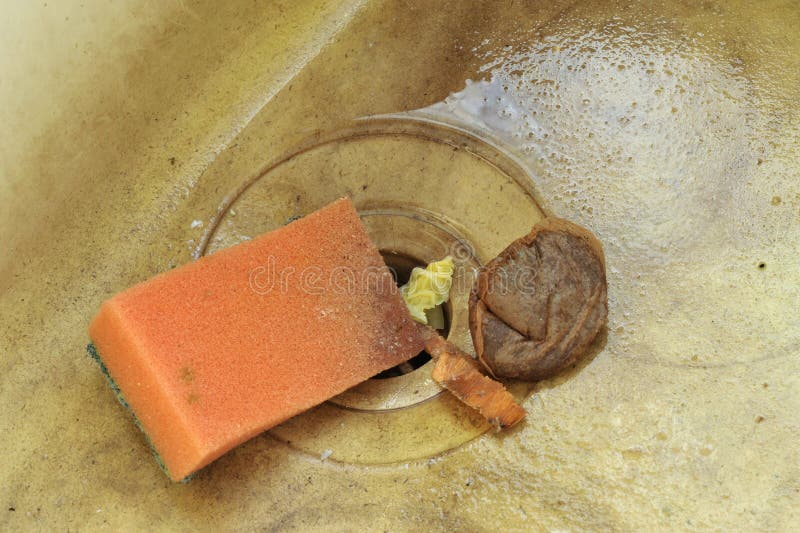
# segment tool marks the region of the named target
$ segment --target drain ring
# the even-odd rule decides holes
[[[423,120],[407,118],[364,119],[341,131],[316,135],[287,156],[278,159],[226,197],[196,250],[199,257],[277,228],[346,194],[353,200],[374,242],[381,250],[397,252],[427,262],[451,253],[460,267],[452,296],[452,322],[448,338],[467,352],[473,352],[467,321],[467,298],[474,270],[545,216],[534,196],[528,172],[511,156],[497,146],[464,131]],[[399,377],[366,382],[325,403],[270,430],[270,435],[303,452],[349,463],[384,464],[425,458],[448,451],[482,434],[489,428],[481,417],[441,390],[430,378],[430,362],[415,371]],[[519,399],[529,394],[530,387],[520,382],[509,387]]]

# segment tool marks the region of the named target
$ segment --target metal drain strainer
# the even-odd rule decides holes
[[[349,128],[318,137],[270,165],[225,198],[197,253],[208,254],[278,227],[343,195],[351,196],[374,242],[385,253],[398,254],[425,263],[452,254],[457,266],[451,295],[449,339],[470,353],[472,348],[467,319],[467,301],[476,267],[492,257],[544,216],[534,197],[527,172],[500,148],[469,133],[421,119],[362,119]],[[432,361],[411,372],[386,379],[372,379],[269,431],[272,436],[304,452],[345,462],[377,464],[407,461],[436,455],[460,445],[483,433],[488,427],[482,419],[442,390],[430,377]],[[527,384],[513,383],[509,389],[522,398],[531,391]]]

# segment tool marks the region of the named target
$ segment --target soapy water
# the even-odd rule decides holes
[[[753,206],[751,185],[768,150],[763,101],[758,103],[753,80],[745,75],[745,64],[703,33],[679,34],[663,20],[634,29],[613,18],[593,27],[552,24],[544,35],[499,47],[488,39],[472,51],[486,63],[480,70],[485,79],[471,82],[439,103],[407,114],[464,128],[504,146],[527,166],[543,206],[554,214],[591,228],[604,243],[610,289],[610,351],[669,364],[703,367],[785,356],[797,335],[792,310],[799,297],[791,287],[765,305],[739,306],[740,300],[764,303],[782,281],[754,278],[752,254],[764,250],[764,231],[753,228],[753,221],[763,217],[759,206]],[[754,344],[752,338],[770,327],[779,334]]]
[[[730,189],[719,184],[741,180],[748,165],[758,160],[749,141],[755,110],[749,105],[747,82],[732,64],[723,65],[699,51],[672,49],[649,34],[619,25],[616,34],[606,31],[552,37],[491,61],[483,69],[488,79],[467,83],[466,87],[440,103],[416,112],[441,120],[461,122],[505,142],[528,164],[544,203],[558,212],[593,226],[604,237],[613,238],[623,226],[640,237],[626,243],[624,250],[637,254],[638,261],[670,262],[676,248],[689,247],[697,234],[708,230],[730,202]],[[630,44],[609,49],[608,43],[626,37]]]

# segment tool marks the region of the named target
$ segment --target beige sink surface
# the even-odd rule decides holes
[[[800,522],[800,2],[449,2],[312,1],[296,2],[126,2],[19,3],[4,8],[0,125],[0,530],[148,529],[387,530],[793,530]],[[172,484],[157,468],[145,441],[85,353],[87,324],[102,300],[136,282],[191,259],[203,242],[224,246],[347,192],[365,212],[383,207],[381,195],[400,192],[369,161],[440,180],[441,205],[409,200],[408,209],[431,213],[474,240],[479,259],[486,259],[501,241],[548,210],[595,230],[606,247],[610,288],[609,330],[579,369],[521,392],[529,417],[523,426],[501,436],[483,434],[479,423],[440,396],[421,407],[370,413],[333,403],[250,441],[202,471],[190,484]],[[310,152],[258,180],[235,220],[227,210],[233,192],[296,146],[351,126],[354,118],[422,109],[412,116],[467,129],[496,145],[531,177],[490,188],[493,165],[451,174],[438,149],[417,147],[426,165],[401,162],[413,152],[384,138]],[[371,383],[341,401],[380,404],[389,385]],[[452,151],[472,158],[469,146],[456,143]],[[376,180],[373,189],[357,187],[364,175]]]

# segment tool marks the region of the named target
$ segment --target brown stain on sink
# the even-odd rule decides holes
[[[117,528],[460,529],[670,529],[719,527],[782,530],[798,522],[800,479],[796,434],[800,409],[797,340],[798,233],[797,147],[800,142],[800,8],[797,3],[665,2],[457,3],[406,2],[318,2],[261,6],[249,2],[115,3],[119,7],[35,6],[19,15],[35,37],[10,42],[21,64],[8,68],[1,146],[0,270],[0,431],[5,459],[0,470],[0,529]],[[607,245],[612,296],[609,332],[598,352],[580,371],[540,386],[527,403],[529,424],[505,438],[484,437],[435,458],[371,467],[311,459],[268,436],[258,437],[207,468],[189,485],[171,485],[153,464],[146,444],[83,351],[86,324],[101,300],[139,280],[189,260],[203,228],[191,228],[195,219],[207,224],[225,194],[297,142],[360,116],[425,107],[502,67],[529,68],[538,60],[563,61],[561,98],[582,87],[568,69],[605,56],[624,59],[605,72],[612,84],[585,85],[589,97],[619,98],[626,111],[604,118],[598,109],[583,115],[598,130],[571,130],[565,100],[539,94],[544,119],[563,150],[538,166],[534,184],[552,211],[595,229]],[[666,213],[657,188],[635,190],[635,162],[607,148],[644,132],[642,110],[672,89],[675,96],[663,115],[698,126],[696,139],[680,128],[669,129],[681,143],[731,140],[739,158],[722,151],[722,166],[696,167],[688,200]],[[656,214],[667,225],[693,221],[699,211],[702,224],[686,228],[685,245],[658,250],[658,226],[642,227],[635,221]],[[674,84],[641,100],[652,56],[678,64],[656,74]],[[625,36],[626,29],[655,30],[668,55]],[[701,318],[686,343],[674,340],[694,316]],[[329,416],[318,431],[347,433]],[[704,116],[710,98],[726,116]],[[738,324],[731,338],[714,333]],[[693,82],[695,101],[680,91]],[[641,214],[625,218],[625,201],[630,207]],[[576,38],[596,45],[575,47]]]

